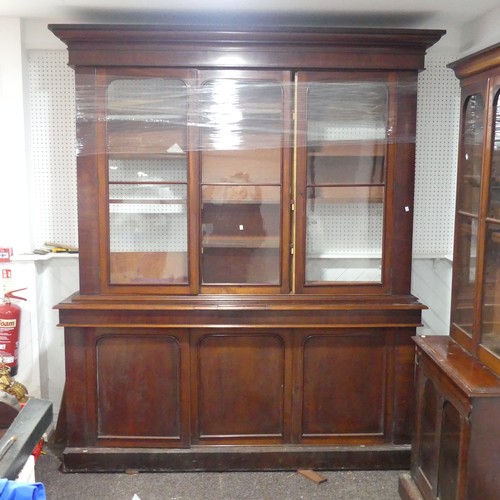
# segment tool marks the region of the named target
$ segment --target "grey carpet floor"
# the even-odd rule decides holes
[[[48,500],[196,500],[313,500],[318,499],[341,500],[398,500],[397,484],[401,471],[323,471],[320,473],[328,479],[319,485],[293,471],[283,472],[170,473],[140,473],[136,474],[116,473],[63,473],[59,471],[60,460],[56,454],[47,451],[37,462],[35,470],[36,480],[44,483]]]

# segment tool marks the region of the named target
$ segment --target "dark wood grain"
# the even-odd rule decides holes
[[[410,423],[413,415],[413,346],[411,342],[425,307],[410,292],[410,278],[417,73],[424,68],[425,51],[445,33],[439,30],[391,30],[320,28],[191,27],[96,25],[50,25],[50,30],[69,46],[69,63],[76,71],[77,92],[84,89],[95,114],[78,122],[79,147],[78,166],[80,264],[81,291],[57,305],[66,340],[66,449],[63,459],[65,470],[256,470],[362,468],[408,468],[409,462]],[[383,263],[380,283],[306,283],[305,260],[307,233],[306,215],[307,161],[304,139],[307,122],[306,83],[316,81],[384,82],[388,91],[388,123],[391,136],[385,141],[339,148],[325,147],[317,154],[347,157],[346,165],[356,165],[356,157],[363,156],[365,166],[376,164],[376,176],[368,202],[384,203]],[[282,129],[260,140],[272,144],[272,150],[214,155],[202,152],[203,134],[195,126],[169,128],[176,137],[169,139],[162,125],[150,123],[139,134],[131,133],[127,123],[105,124],[106,87],[117,78],[161,78],[182,80],[187,96],[187,123],[191,123],[203,107],[193,98],[196,88],[214,79],[274,82],[281,90],[269,107]],[[187,163],[187,252],[171,253],[166,259],[181,269],[169,283],[170,271],[156,272],[167,263],[163,252],[119,252],[110,250],[108,154],[142,156],[160,157],[171,141],[188,144]],[[261,187],[263,200],[220,205],[217,193],[234,162],[239,173],[255,173],[256,165],[270,170],[238,189]],[[212,243],[202,231],[203,224],[213,225]],[[301,83],[295,109],[295,76]],[[273,221],[263,228],[256,214]],[[234,227],[247,229],[246,240]],[[265,249],[255,240],[265,235]],[[224,237],[229,241],[226,248],[219,248]]]

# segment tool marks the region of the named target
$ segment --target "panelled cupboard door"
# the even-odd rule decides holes
[[[198,331],[192,333],[191,347],[192,393],[192,444],[278,444],[290,441],[291,392],[291,343],[290,332],[268,330],[250,331],[234,329],[227,331]]]
[[[177,331],[173,333],[159,331],[131,329],[117,329],[102,336],[98,331],[95,345],[96,363],[97,439],[104,446],[110,444],[128,446],[170,446],[179,447],[186,446],[189,438],[187,425],[188,419],[187,405],[189,386],[187,367],[188,355],[187,332]]]
[[[295,393],[294,414],[294,433],[298,442],[305,443],[339,444],[358,443],[384,443],[386,416],[386,404],[392,393],[387,384],[387,373],[388,359],[386,339],[383,331],[357,332],[329,330],[319,332],[309,332],[298,336],[294,362],[294,380],[296,387],[301,387],[302,391]]]

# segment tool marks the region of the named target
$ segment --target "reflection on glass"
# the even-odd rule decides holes
[[[493,143],[491,160],[490,187],[488,213],[489,217],[500,221],[500,109],[499,104],[500,92],[496,95],[494,111],[494,121],[493,125],[494,129],[493,136]]]
[[[457,500],[457,492],[459,469],[460,451],[461,421],[459,412],[450,402],[446,401],[443,406],[443,412],[441,430],[441,435],[439,464],[438,475],[438,498],[441,500]]]
[[[202,285],[280,285],[281,193],[283,106],[282,88],[274,82],[227,79],[218,79],[205,82],[200,98],[201,117],[203,122],[201,129],[202,227]]]
[[[484,100],[481,94],[474,94],[467,99],[465,104],[462,133],[462,155],[460,159],[458,186],[456,230],[456,243],[454,252],[453,293],[453,307],[451,315],[452,323],[468,335],[472,335],[473,322],[474,292],[476,277],[476,261],[478,224],[477,219],[480,207],[481,178],[483,161]]]
[[[280,203],[259,203],[259,188],[255,186],[238,186],[230,186],[229,198],[223,199],[218,197],[216,203],[212,202],[212,186],[204,186],[202,193],[203,206],[202,215],[202,245],[203,249],[202,270],[202,280],[204,284],[279,284],[280,240]],[[235,203],[232,194],[234,188],[238,194],[238,201],[246,188],[252,193],[244,196],[244,202]],[[279,200],[279,187],[267,189],[276,200]]]
[[[382,262],[384,205],[386,174],[386,152],[388,101],[388,88],[385,82],[317,82],[310,85],[307,100],[308,117],[307,148],[306,283],[380,283],[382,279]]]
[[[487,228],[486,239],[483,299],[482,314],[482,344],[498,356],[500,356],[500,223],[488,223]]]
[[[437,468],[436,457],[436,438],[438,426],[437,418],[438,416],[438,394],[436,389],[431,380],[427,379],[425,383],[424,391],[422,396],[423,400],[421,405],[422,411],[420,446],[418,464],[424,474],[431,484],[435,486],[436,480],[436,472]]]
[[[206,151],[227,151],[234,150],[238,151],[268,148],[280,148],[282,144],[283,117],[282,113],[283,101],[282,87],[274,81],[223,79],[214,79],[204,83],[197,97],[198,101],[197,106],[202,137],[201,150]]]
[[[479,211],[480,183],[482,167],[483,145],[483,136],[484,104],[482,96],[478,95],[473,95],[466,101],[462,134],[463,134],[462,141],[463,147],[459,181],[457,206],[458,210],[462,211],[469,214],[477,215]]]
[[[472,335],[473,308],[474,306],[474,290],[476,275],[477,235],[477,220],[458,214],[456,223],[457,239],[459,243],[455,249],[454,261],[454,308],[452,312],[452,322],[462,329],[466,333]]]
[[[306,276],[308,282],[381,282],[381,261],[383,238],[383,206],[384,188],[380,186],[356,186],[349,189],[334,187],[308,188],[307,196],[306,241]]]
[[[488,202],[488,212],[489,220],[486,226],[485,261],[484,266],[482,316],[481,334],[483,346],[500,357],[500,121],[499,92],[495,98],[493,132],[493,140],[491,160],[490,187]]]
[[[188,232],[187,201],[187,159],[186,155],[187,91],[183,81],[159,78],[115,79],[108,86],[107,99],[109,230],[109,260],[111,284],[186,284],[188,280],[187,249]]]

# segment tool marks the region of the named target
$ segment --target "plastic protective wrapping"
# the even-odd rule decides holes
[[[131,155],[176,155],[191,151],[248,150],[282,147],[285,143],[312,146],[327,143],[342,143],[354,141],[415,142],[414,128],[394,127],[391,118],[395,116],[393,109],[406,96],[415,96],[416,83],[390,83],[385,80],[293,83],[263,80],[212,79],[198,86],[180,79],[155,77],[141,78],[119,76],[109,78],[105,85],[76,85],[77,117],[77,154],[82,155],[90,154]],[[93,123],[100,124],[97,142],[90,134],[95,134]],[[92,148],[84,147],[91,142]]]

